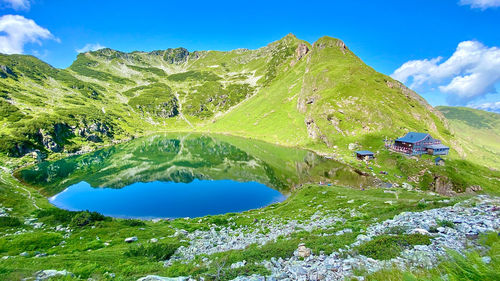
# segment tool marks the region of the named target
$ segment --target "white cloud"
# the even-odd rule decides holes
[[[105,48],[107,47],[100,45],[99,43],[91,44],[93,43],[88,43],[83,47],[79,49],[76,49],[76,52],[80,53],[84,53],[90,51],[94,51]]]
[[[496,102],[489,102],[481,104],[475,105],[469,105],[470,107],[483,110],[499,113],[500,113],[500,101]]]
[[[463,104],[483,96],[490,93],[496,93],[495,84],[500,82],[500,49],[496,47],[488,47],[476,41],[465,41],[458,44],[457,48],[451,57],[443,62],[441,57],[432,59],[416,60],[406,62],[390,76],[404,83],[411,81],[410,87],[414,89],[425,91],[427,86],[432,88],[437,87],[441,93],[448,94],[448,101],[452,104]]]
[[[468,5],[472,7],[470,8],[474,8],[484,10],[490,8],[500,7],[500,0],[460,0],[459,3],[461,5]]]
[[[15,10],[29,10],[30,6],[30,1],[28,0],[0,0],[0,2],[4,4],[6,6]]]
[[[52,35],[49,30],[39,26],[31,19],[27,19],[22,16],[16,15],[5,15],[0,18],[0,53],[11,54],[22,54],[24,50],[24,45],[28,43],[36,43],[41,45],[41,39],[52,39],[58,41],[60,41]]]

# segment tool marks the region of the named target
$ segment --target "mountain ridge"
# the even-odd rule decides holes
[[[24,114],[22,120],[5,123],[0,133],[4,135],[17,131],[13,140],[16,145],[2,151],[18,150],[17,156],[36,149],[54,152],[46,143],[55,142],[56,151],[74,151],[86,146],[95,146],[94,139],[106,143],[142,134],[147,131],[196,129],[202,131],[222,132],[248,136],[286,145],[312,147],[341,153],[349,142],[359,142],[360,137],[395,137],[411,130],[428,131],[450,144],[451,138],[446,120],[422,98],[402,84],[364,64],[341,40],[325,36],[311,44],[290,34],[256,50],[237,49],[230,51],[188,51],[182,47],[148,52],[135,51],[127,53],[108,48],[79,54],[71,66],[65,69],[58,69],[32,57],[0,55],[0,64],[18,76],[17,80],[10,76],[0,79],[4,104],[8,103],[16,108],[10,109]],[[69,137],[56,136],[58,123],[63,123]],[[277,134],[268,135],[270,130]]]

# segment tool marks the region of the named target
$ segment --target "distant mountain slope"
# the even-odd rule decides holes
[[[368,146],[383,147],[383,137],[394,138],[408,131],[426,131],[450,144],[452,143],[445,119],[418,95],[393,79],[377,72],[365,64],[348,49],[342,41],[325,36],[312,45],[291,35],[256,50],[239,49],[227,52],[211,51],[190,52],[182,48],[145,52],[126,53],[109,49],[105,49],[80,54],[68,69],[57,69],[31,56],[15,55],[0,55],[0,151],[12,156],[20,156],[37,149],[43,152],[71,152],[90,149],[100,143],[107,143],[147,132],[170,130],[223,132],[257,138],[281,144],[311,147],[321,150],[347,153],[347,143],[354,142]]]
[[[500,114],[464,107],[458,107],[440,106],[435,108],[442,112],[449,122],[455,134],[456,138],[460,139],[467,159],[500,170]]]

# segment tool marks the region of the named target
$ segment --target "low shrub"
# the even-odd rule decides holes
[[[408,227],[404,226],[395,226],[391,227],[386,230],[386,234],[405,234],[408,229]]]
[[[14,217],[0,217],[0,227],[16,227],[22,225],[22,223],[18,218]]]
[[[35,216],[42,222],[46,224],[56,225],[59,224],[68,224],[73,227],[81,227],[99,221],[111,220],[103,215],[96,212],[82,211],[69,211],[61,209],[55,208],[51,208],[49,209],[43,209],[35,211]]]
[[[74,216],[72,220],[71,221],[70,226],[75,227],[82,227],[93,223],[98,221],[102,221],[106,219],[107,218],[103,215],[96,212],[95,212],[83,211],[85,212],[80,212]]]
[[[40,209],[35,211],[35,216],[42,222],[46,224],[69,224],[77,212],[69,211],[61,209],[55,208],[51,208],[49,209]]]
[[[135,219],[126,219],[121,221],[123,225],[134,227],[141,226],[143,226],[147,225],[143,221]]]
[[[165,260],[171,257],[175,252],[181,245],[180,243],[176,242],[164,242],[160,243],[154,243],[145,245],[141,244],[131,246],[125,253],[126,256],[131,257],[145,257],[156,260],[160,261],[161,260]]]
[[[380,260],[388,260],[394,258],[398,256],[402,250],[410,248],[415,245],[429,245],[431,237],[425,235],[419,234],[411,234],[407,235],[403,234],[404,235],[383,235],[376,237],[372,240],[364,243],[359,246],[355,249],[359,254],[372,258]]]
[[[448,220],[436,220],[437,225],[443,227],[445,227],[454,228],[455,226],[453,222]]]

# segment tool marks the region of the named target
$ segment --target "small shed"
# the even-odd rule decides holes
[[[450,148],[449,147],[442,144],[434,144],[432,145],[426,145],[425,148],[427,149],[427,153],[431,155],[447,155],[449,151]]]
[[[439,157],[438,156],[435,160],[435,164],[438,166],[444,166],[445,162],[445,160],[443,158]]]
[[[369,160],[374,158],[374,153],[370,151],[364,150],[362,151],[356,151],[356,155],[357,159],[362,160]]]

